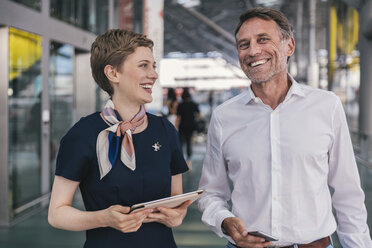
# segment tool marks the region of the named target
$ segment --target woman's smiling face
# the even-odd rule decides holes
[[[120,99],[125,99],[130,102],[139,104],[139,105],[151,102],[152,100],[152,88],[156,81],[158,77],[156,70],[155,72],[156,67],[151,48],[145,47],[137,47],[134,52],[127,57],[122,65],[117,70],[118,80],[118,84],[114,92],[115,96],[117,93]]]

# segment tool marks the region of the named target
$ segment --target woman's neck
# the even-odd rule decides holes
[[[135,104],[132,102],[127,102],[113,98],[112,97],[113,104],[114,102],[115,109],[119,114],[123,121],[129,121],[139,112],[141,105],[139,104]]]

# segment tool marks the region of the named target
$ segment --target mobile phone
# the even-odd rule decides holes
[[[264,238],[266,242],[273,241],[278,241],[278,238],[275,237],[269,234],[265,233],[261,231],[254,231],[252,232],[248,232],[249,235],[251,235]]]

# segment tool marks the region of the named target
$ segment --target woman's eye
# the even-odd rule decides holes
[[[147,66],[147,64],[140,64],[140,67],[146,68]]]

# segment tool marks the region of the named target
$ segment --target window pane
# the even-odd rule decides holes
[[[131,30],[137,32],[142,33],[143,29],[142,27],[143,23],[142,19],[143,19],[143,0],[114,0],[114,20],[113,22],[114,28],[118,28],[122,29]]]
[[[74,60],[73,62],[74,51],[72,46],[55,42],[51,42],[49,75],[50,77],[49,81],[50,93],[50,125],[51,141],[50,145],[51,149],[51,177],[54,178],[55,166],[55,153],[58,151],[60,139],[65,135],[75,121],[73,117],[75,112],[74,103],[74,93],[73,91],[74,87],[73,76]]]
[[[78,1],[72,0],[50,0],[50,15],[53,17],[65,22],[81,28],[88,31],[98,34],[102,33],[106,31],[108,27],[108,0],[82,0]]]
[[[9,28],[9,90],[8,88],[9,101],[9,183],[11,199],[11,206],[13,210],[27,203],[41,195],[41,165],[40,161],[41,147],[41,101],[40,103],[42,86],[40,63],[41,65],[41,37],[30,33],[12,28]]]
[[[41,0],[11,0],[11,1],[19,3],[34,9],[40,11],[41,9]]]
[[[96,28],[91,31],[97,34],[101,34],[105,32],[108,28],[108,1],[95,0],[96,6],[96,10],[95,12],[96,20],[93,27],[95,27]]]

